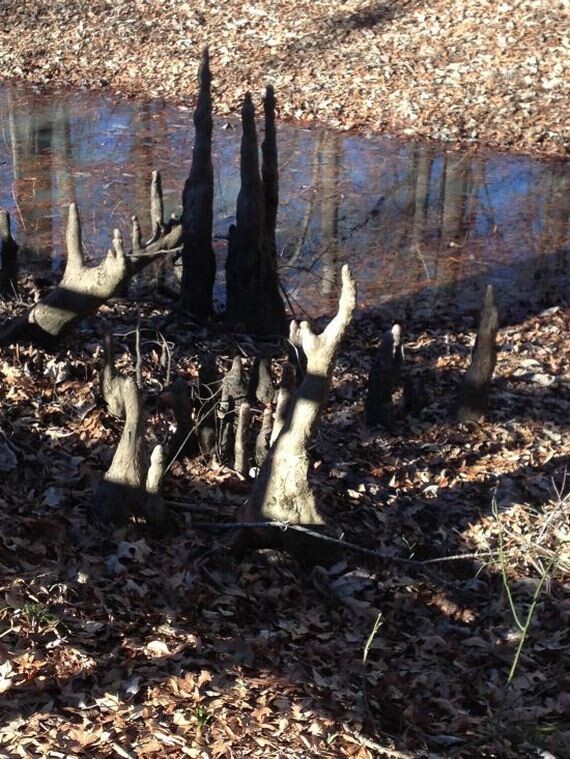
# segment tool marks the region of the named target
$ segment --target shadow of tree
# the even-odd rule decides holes
[[[341,11],[323,19],[319,28],[310,34],[304,35],[292,42],[287,47],[288,54],[285,60],[292,59],[298,60],[300,53],[304,56],[317,53],[335,45],[355,31],[363,29],[371,29],[380,24],[386,23],[404,14],[406,3],[399,0],[393,0],[393,2],[371,2],[354,12]]]
[[[267,720],[288,720],[309,741],[307,750],[331,757],[348,753],[345,737],[331,737],[340,723],[365,724],[368,736],[391,737],[400,749],[447,749],[450,734],[469,755],[471,741],[499,742],[505,730],[517,747],[529,740],[554,747],[533,728],[540,712],[563,733],[563,702],[557,700],[565,675],[556,665],[565,632],[564,589],[556,578],[537,611],[540,621],[520,665],[521,683],[504,713],[500,731],[496,722],[516,644],[500,573],[473,560],[447,564],[425,574],[389,561],[373,563],[349,556],[346,565],[325,573],[302,566],[293,558],[264,551],[235,564],[222,542],[194,529],[188,516],[177,533],[158,543],[137,523],[115,533],[92,525],[89,478],[114,443],[103,414],[96,412],[87,432],[65,430],[65,454],[82,457],[79,480],[58,470],[53,427],[65,427],[77,398],[60,389],[57,409],[46,408],[47,384],[41,391],[44,364],[29,364],[30,397],[7,405],[3,388],[2,416],[7,430],[19,419],[15,443],[23,451],[20,470],[7,474],[3,481],[2,559],[9,568],[2,586],[9,600],[12,631],[2,630],[2,650],[20,660],[23,672],[0,710],[6,730],[49,729],[105,722],[117,738],[126,733],[133,744],[167,725],[172,740],[222,741],[227,723],[236,734],[260,731]],[[510,482],[499,505],[502,512],[521,501],[538,511],[547,498],[546,485],[568,467],[568,458],[560,454],[539,465],[530,456],[498,466],[494,459],[505,442],[500,435],[513,435],[511,454],[526,449],[514,426],[523,423],[548,424],[555,434],[565,435],[568,420],[559,414],[558,387],[522,391],[500,375],[494,382],[488,423],[459,430],[447,421],[458,372],[433,366],[434,350],[417,351],[418,367],[432,374],[431,398],[440,403],[418,420],[399,419],[396,435],[362,440],[356,427],[345,428],[334,420],[335,403],[344,400],[333,391],[331,415],[326,415],[314,451],[317,469],[311,474],[324,515],[353,541],[396,557],[431,558],[472,550],[469,526],[490,518],[493,491],[500,479]],[[429,308],[418,312],[412,299],[392,301],[379,313],[367,313],[352,327],[347,342],[357,369],[356,388],[363,388],[363,364],[372,353],[371,342],[399,311],[408,319],[410,336],[424,329],[443,346],[444,334],[471,319],[474,327],[480,303],[478,296],[456,311],[449,306],[447,287],[424,289]],[[564,303],[567,265],[563,250],[535,264],[539,277],[549,270],[548,298]],[[544,294],[522,292],[507,307],[503,323],[514,324],[544,308]],[[56,634],[43,626],[20,635],[18,629],[30,598],[59,620]],[[378,611],[383,623],[370,651],[367,693],[373,726],[362,703],[362,651]],[[206,481],[201,498],[209,486],[224,518],[235,520],[235,503],[217,482],[213,488]],[[54,484],[69,496],[56,508],[43,503],[42,496]],[[529,582],[513,582],[514,595],[528,608]],[[465,282],[472,293],[482,292],[490,273]],[[41,407],[52,434],[29,424]],[[535,709],[518,728],[523,697]],[[451,346],[466,361],[469,346],[459,341]],[[85,350],[86,331],[70,343]],[[357,335],[369,341],[356,356]],[[540,638],[546,634],[554,643],[541,648]],[[86,384],[96,381],[93,365]],[[350,593],[338,590],[352,581]],[[313,732],[302,730],[310,720]]]
[[[293,750],[299,726],[309,751],[332,757],[349,753],[346,735],[331,737],[343,722],[379,741],[391,737],[400,749],[441,749],[451,734],[460,748],[482,739],[500,746],[499,733],[507,731],[516,746],[535,738],[532,721],[512,735],[523,701],[543,705],[551,724],[559,712],[556,699],[565,675],[554,666],[564,640],[564,590],[556,579],[537,612],[540,621],[519,668],[526,686],[513,692],[499,732],[496,721],[516,643],[500,574],[474,560],[446,564],[427,575],[389,561],[372,564],[347,554],[346,564],[329,573],[302,566],[294,558],[268,551],[250,555],[236,565],[222,543],[193,528],[191,518],[171,537],[157,543],[137,524],[114,533],[91,524],[88,476],[67,482],[73,496],[61,509],[39,505],[41,489],[50,481],[55,454],[40,431],[21,425],[15,442],[28,452],[23,469],[5,478],[6,511],[2,515],[3,560],[10,566],[4,592],[20,592],[22,605],[10,594],[14,631],[3,634],[2,644],[23,663],[25,677],[18,679],[1,709],[6,730],[64,730],[105,722],[113,738],[147,746],[149,732],[166,730],[172,746],[208,744],[224,739],[227,724],[236,735],[269,730],[263,726],[286,719]],[[325,516],[353,541],[397,557],[431,558],[474,548],[465,535],[468,526],[490,515],[492,493],[500,472],[433,490],[414,478],[414,470],[473,469],[492,454],[494,422],[458,435],[451,424],[433,429],[431,456],[419,434],[403,420],[399,435],[362,447],[357,435],[338,429],[326,418],[314,453],[323,464],[312,476]],[[545,489],[532,480],[546,482],[569,464],[561,455],[541,466],[515,463],[505,476],[518,485],[499,504],[503,512],[520,499],[539,510]],[[17,632],[25,599],[32,597],[59,619],[57,631]],[[362,702],[362,651],[378,611],[383,623],[370,651],[367,678],[368,716]],[[65,448],[89,459],[112,440],[86,441],[76,431],[65,439]],[[235,500],[226,498],[223,485],[211,495],[229,521],[235,518]],[[343,479],[326,477],[339,458],[354,457],[357,463]],[[8,410],[8,422],[29,414],[29,400]],[[513,583],[515,596],[528,605],[528,583]],[[282,750],[284,736],[269,742],[266,750]],[[19,501],[14,494],[33,485],[26,501]],[[36,668],[24,669],[31,651],[37,659]],[[448,461],[444,442],[459,450]],[[37,451],[45,457],[41,469],[33,465]],[[550,636],[552,647],[538,645],[543,635]]]

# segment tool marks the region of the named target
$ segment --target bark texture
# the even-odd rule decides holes
[[[170,528],[170,516],[162,495],[162,483],[165,467],[165,460],[163,447],[157,444],[151,453],[149,465],[146,477],[145,490],[145,494],[143,502],[143,514],[147,524],[157,537],[164,535]]]
[[[395,324],[392,328],[386,331],[383,338],[369,376],[365,404],[365,412],[366,424],[371,427],[381,425],[390,430],[393,426],[392,394],[400,382],[403,359],[402,333],[400,325]]]
[[[481,314],[476,340],[471,358],[471,363],[464,377],[460,388],[457,409],[457,416],[459,421],[479,420],[483,417],[486,410],[489,390],[497,356],[496,340],[499,324],[499,314],[492,285],[488,285],[486,290],[483,308]]]
[[[96,515],[104,522],[125,523],[131,514],[141,513],[144,500],[144,485],[146,477],[146,449],[144,437],[144,421],[140,396],[134,378],[115,377],[116,392],[121,394],[125,413],[125,421],[121,437],[110,466],[96,489],[95,498]]]
[[[258,467],[261,467],[267,457],[271,443],[271,437],[273,425],[273,411],[270,405],[264,408],[261,423],[260,429],[256,438],[255,447],[255,462]]]
[[[121,378],[117,376],[114,360],[114,340],[110,328],[106,328],[104,338],[104,365],[100,375],[101,387],[101,393],[108,411],[113,416],[121,418],[125,415],[124,397]]]
[[[342,338],[351,320],[356,304],[356,285],[348,267],[344,266],[342,272],[342,288],[337,314],[321,334],[315,335],[307,322],[300,324],[300,338],[302,347],[307,359],[307,372],[302,384],[295,395],[285,423],[261,469],[250,499],[245,508],[244,517],[247,521],[274,520],[310,526],[324,526],[324,521],[317,508],[314,494],[308,480],[309,461],[308,446],[319,421],[321,411],[327,401],[336,353]],[[270,545],[301,553],[325,550],[322,546],[315,547],[314,541],[298,533],[283,531],[260,530],[246,539],[261,545]],[[306,558],[319,559],[314,555]]]
[[[197,105],[194,113],[195,135],[191,169],[184,187],[182,199],[183,205],[182,222],[183,226],[182,275],[179,306],[183,309],[202,319],[207,319],[213,312],[212,296],[216,269],[216,263],[212,245],[214,182],[212,159],[212,139],[213,123],[212,118],[211,77],[208,49],[203,52],[198,74],[199,86],[199,93]]]
[[[154,228],[154,234],[150,241],[129,253],[125,252],[119,230],[114,230],[113,247],[101,263],[93,267],[86,265],[83,252],[79,214],[75,203],[70,204],[66,235],[67,259],[61,283],[22,316],[9,323],[0,334],[0,343],[4,344],[22,341],[35,343],[50,348],[79,320],[93,314],[112,296],[122,292],[131,277],[153,261],[179,245],[182,235],[182,225],[172,220],[165,225],[162,216],[162,199],[159,172],[153,172],[151,199],[151,212]],[[133,240],[140,240],[140,232],[137,220],[133,219]]]
[[[249,468],[249,436],[251,420],[251,407],[248,401],[244,401],[240,406],[238,415],[238,419],[235,438],[234,459],[234,469],[243,476],[246,476]]]
[[[403,379],[403,401],[406,412],[414,416],[418,416],[429,403],[429,398],[426,386],[424,373],[414,376],[406,374]]]
[[[235,450],[236,431],[239,411],[242,404],[247,398],[247,383],[244,376],[243,363],[240,356],[235,356],[231,368],[225,376],[222,382],[220,402],[218,408],[218,412],[220,420],[220,431],[219,456],[220,462],[232,466]]]
[[[215,360],[210,354],[202,358],[199,369],[199,378],[198,391],[193,400],[195,406],[198,410],[196,419],[198,430],[199,446],[202,453],[209,455],[215,452],[217,439],[216,408],[220,386],[220,381]]]
[[[285,424],[289,413],[296,385],[295,374],[295,368],[291,362],[287,361],[283,366],[275,413],[275,418],[270,438],[270,444],[272,445],[279,435]]]
[[[11,225],[10,216],[7,211],[0,209],[0,296],[11,297],[17,293],[18,250],[19,246],[13,238],[11,234]]]
[[[295,369],[295,381],[298,387],[301,383],[306,373],[307,359],[301,344],[301,336],[299,326],[296,320],[292,320],[289,325],[288,352],[289,361]]]
[[[253,405],[257,401],[263,405],[271,404],[274,399],[275,391],[272,380],[271,371],[271,363],[269,359],[256,357],[253,364],[250,379],[248,391],[248,399]]]
[[[242,109],[242,135],[240,168],[241,186],[237,201],[236,226],[230,229],[226,269],[227,291],[227,316],[231,322],[242,327],[248,332],[256,334],[286,334],[285,308],[280,293],[275,261],[269,242],[265,203],[265,189],[260,175],[258,148],[254,108],[251,95],[247,92]]]
[[[170,390],[167,394],[169,403],[172,409],[176,423],[176,430],[169,448],[169,459],[179,458],[185,456],[194,456],[198,451],[198,441],[193,418],[193,407],[188,385],[184,377],[178,377],[172,384]]]

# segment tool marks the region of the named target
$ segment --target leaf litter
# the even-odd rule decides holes
[[[406,325],[406,349],[412,372],[427,378],[428,407],[417,417],[406,417],[398,405],[393,434],[365,430],[362,421],[365,380],[385,323],[367,311],[353,326],[333,379],[333,390],[314,449],[313,477],[324,513],[354,542],[393,557],[424,560],[469,552],[479,558],[431,566],[424,574],[388,561],[370,562],[349,554],[333,568],[302,566],[293,558],[265,551],[238,564],[227,554],[223,535],[192,527],[201,518],[234,521],[250,485],[232,472],[201,459],[177,461],[165,481],[166,495],[178,521],[176,534],[158,542],[139,523],[114,531],[92,523],[92,483],[107,468],[121,428],[100,405],[98,386],[97,326],[85,325],[55,357],[34,348],[0,349],[0,563],[0,720],[0,747],[8,756],[331,756],[565,756],[570,706],[567,661],[570,597],[568,593],[570,361],[568,309],[557,307],[499,331],[500,351],[487,422],[460,426],[447,422],[457,381],[466,364],[473,334],[412,317]],[[338,128],[377,130],[556,154],[568,152],[568,54],[561,6],[528,0],[515,4],[314,2],[302,10],[291,2],[215,7],[205,3],[37,3],[5,2],[0,26],[2,74],[42,84],[56,82],[187,101],[194,97],[196,61],[204,44],[210,44],[216,72],[216,100],[222,113],[234,112],[244,89],[272,81],[280,93],[281,117],[322,121]],[[553,570],[539,597],[515,676],[505,685],[521,638],[504,585],[508,583],[516,613],[525,616],[545,570],[555,558]],[[194,377],[196,340],[177,335],[172,371]],[[158,355],[149,348],[144,356],[144,379],[156,398],[166,379]],[[172,428],[167,408],[157,402],[150,410],[149,434],[162,443]],[[126,301],[105,309],[116,330],[132,331],[137,321]],[[226,369],[234,346],[214,331],[207,345]],[[151,325],[164,316],[167,306],[141,306]],[[124,370],[133,365],[134,343],[125,337]]]
[[[570,408],[569,311],[557,307],[500,330],[498,362],[487,422],[459,426],[449,421],[453,393],[467,360],[471,335],[423,321],[406,325],[407,362],[412,372],[436,378],[426,384],[428,407],[417,417],[407,417],[397,403],[394,433],[363,429],[364,383],[384,326],[371,310],[360,315],[344,345],[333,380],[332,396],[315,443],[313,477],[324,514],[343,529],[346,539],[388,556],[379,563],[350,554],[334,568],[302,566],[292,557],[265,550],[236,563],[225,547],[224,534],[193,528],[206,507],[208,520],[233,521],[250,485],[234,473],[200,458],[176,462],[165,480],[165,494],[177,519],[176,533],[158,542],[137,522],[113,531],[92,522],[92,484],[108,465],[121,427],[101,406],[98,387],[97,323],[83,325],[58,355],[66,374],[56,386],[49,370],[54,357],[32,347],[0,349],[2,437],[17,462],[4,468],[0,525],[1,594],[0,629],[0,746],[9,756],[356,756],[532,756],[540,749],[561,757],[568,739],[568,692],[569,553],[568,412]],[[230,367],[231,346],[223,332],[197,337],[170,328],[164,334],[174,344],[172,372],[194,377],[197,346],[207,339],[221,366]],[[149,434],[164,441],[171,433],[169,410],[157,401],[165,375],[150,335],[142,372],[151,394]],[[506,578],[519,614],[525,614],[542,573],[554,556],[558,559],[538,600],[516,674],[507,690],[506,681],[520,637],[505,590]],[[138,318],[127,301],[117,301],[106,310],[117,332],[132,332]],[[478,558],[433,565],[425,572],[390,562],[389,557],[422,560],[474,552]],[[143,323],[154,324],[167,312],[159,299],[140,305]],[[122,339],[124,370],[134,364],[134,336]],[[525,374],[554,376],[553,383],[535,382]],[[372,641],[368,638],[380,614],[381,622]],[[508,558],[503,568],[497,556],[500,548]]]
[[[235,114],[245,90],[260,91],[268,82],[274,85],[279,97],[281,118],[321,122],[336,128],[389,132],[418,137],[567,156],[570,144],[570,53],[566,4],[531,0],[495,3],[490,0],[468,3],[463,0],[398,0],[375,2],[368,0],[314,0],[301,8],[295,0],[211,3],[207,0],[92,1],[4,0],[0,22],[0,68],[3,77],[23,79],[35,84],[59,83],[90,88],[109,88],[124,95],[164,98],[192,107],[195,95],[195,73],[202,48],[209,45],[215,73],[213,99],[220,114]]]

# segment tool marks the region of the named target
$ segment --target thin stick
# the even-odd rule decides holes
[[[262,522],[240,522],[232,523],[210,522],[193,522],[192,526],[197,529],[245,529],[278,528],[284,531],[292,530],[304,533],[326,542],[330,542],[361,554],[409,566],[423,567],[427,565],[450,561],[479,559],[483,556],[493,556],[492,552],[463,554],[420,561],[395,557],[380,551],[372,550],[351,542],[325,535],[300,525],[277,521],[266,521]]]
[[[370,723],[376,733],[376,724],[370,708],[367,690],[367,663],[369,650],[375,638],[382,621],[382,613],[381,610],[378,614],[373,627],[369,635],[364,648],[362,659],[363,668],[361,682],[362,680],[362,699],[363,705]]]
[[[158,332],[161,339],[162,350],[166,352],[167,356],[166,377],[165,382],[165,386],[169,386],[171,379],[171,374],[172,354],[170,348],[166,339],[162,332]]]
[[[532,598],[531,604],[529,608],[524,626],[521,629],[521,636],[510,669],[505,688],[504,695],[500,711],[498,715],[498,724],[500,725],[506,701],[507,695],[516,671],[518,667],[522,651],[526,641],[530,625],[533,619],[535,609],[543,586],[546,581],[551,575],[551,571],[559,556],[558,552],[551,560],[543,572]]]

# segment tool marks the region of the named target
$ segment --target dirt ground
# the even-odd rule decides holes
[[[315,0],[301,4],[295,0],[211,3],[206,0],[192,2],[119,0],[114,2],[73,0],[4,0],[0,20],[0,76],[40,83],[56,82],[91,88],[107,88],[126,95],[161,97],[180,102],[192,100],[196,92],[195,74],[201,48],[209,44],[215,76],[215,102],[218,113],[234,113],[246,88],[256,92],[271,81],[278,91],[281,118],[319,121],[341,129],[360,129],[494,146],[504,149],[566,156],[570,143],[570,62],[567,12],[563,2],[536,0],[497,3],[490,0],[468,3],[463,0],[396,0],[389,2]]]

